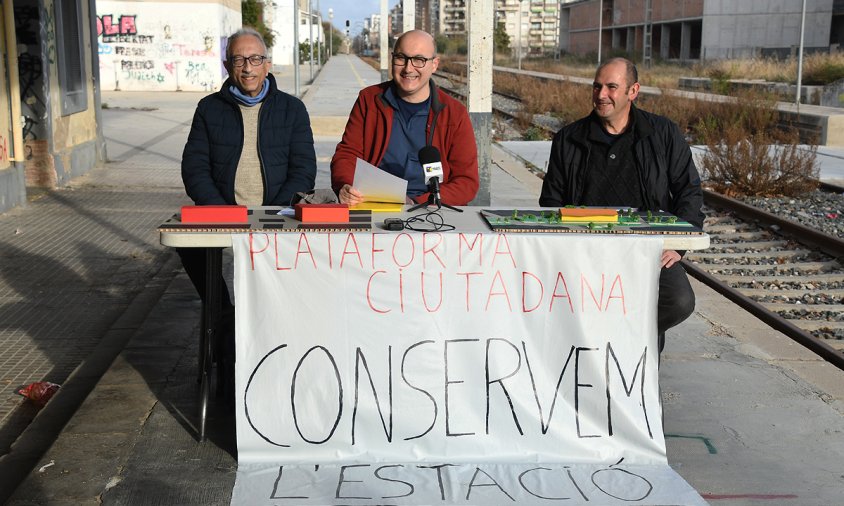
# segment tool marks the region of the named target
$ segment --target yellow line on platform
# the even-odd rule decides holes
[[[352,58],[347,58],[347,60],[352,71],[358,81],[359,85],[361,88],[365,87],[365,83],[355,69],[352,63]]]

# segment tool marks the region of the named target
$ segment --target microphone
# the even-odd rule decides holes
[[[439,189],[440,180],[444,174],[439,150],[433,146],[427,145],[419,150],[418,157],[423,169],[425,183],[433,198],[433,202],[439,205],[440,201],[440,187]]]

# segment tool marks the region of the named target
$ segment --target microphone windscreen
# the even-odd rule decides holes
[[[419,160],[422,165],[441,162],[441,156],[439,151],[435,146],[427,145],[419,150],[418,157]]]

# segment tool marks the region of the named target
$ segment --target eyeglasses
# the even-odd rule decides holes
[[[258,66],[262,64],[269,57],[260,55],[253,55],[248,57],[240,56],[231,56],[229,59],[230,63],[235,67],[243,67],[247,61],[253,66]]]
[[[416,56],[410,57],[400,53],[392,53],[392,61],[393,65],[405,66],[409,60],[414,68],[422,68],[426,66],[427,62],[436,59],[436,57],[428,58],[420,56]]]

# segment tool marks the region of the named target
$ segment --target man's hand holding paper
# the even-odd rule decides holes
[[[386,210],[395,210],[395,206],[400,206],[406,202],[407,181],[380,169],[357,157],[353,186],[344,184],[338,195],[340,202],[361,209],[368,209],[377,210],[382,207]]]

